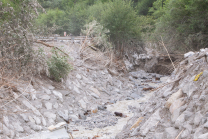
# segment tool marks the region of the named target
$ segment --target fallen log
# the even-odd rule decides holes
[[[45,45],[45,46],[54,48],[60,51],[67,56],[69,56],[69,55],[57,47],[55,46],[50,45],[42,41],[38,40],[35,42],[38,43]]]

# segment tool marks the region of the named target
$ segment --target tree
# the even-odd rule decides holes
[[[40,14],[37,20],[36,19],[36,23],[39,27],[42,26],[47,26],[45,27],[49,29],[51,28],[55,26],[55,25],[58,26],[54,32],[53,33],[59,34],[63,34],[64,30],[62,26],[63,26],[64,22],[64,18],[65,14],[62,10],[56,9],[50,9],[45,13]],[[44,31],[46,31],[45,29]],[[41,34],[43,34],[42,32]]]
[[[111,41],[115,44],[116,48],[116,49],[121,51],[123,48],[123,47],[127,46],[127,41],[130,39],[134,38],[139,39],[140,37],[139,18],[136,13],[132,5],[132,2],[130,1],[118,0],[114,0],[110,2],[109,2],[103,11],[101,17],[102,17],[101,22],[104,26],[106,28],[110,30],[110,33],[109,33]]]
[[[38,15],[37,10],[37,9],[41,7],[35,0],[31,1],[31,0],[4,0],[0,2],[0,36],[0,58],[5,60],[0,61],[1,68],[5,68],[12,73],[21,74],[37,73],[41,69],[40,64],[43,64],[41,60],[39,61],[38,62],[39,57],[35,54],[32,48],[33,40],[33,38],[31,34],[31,29],[33,21],[37,16]]]
[[[185,52],[186,51],[191,48],[191,49],[198,50],[199,48],[208,47],[207,33],[208,31],[208,0],[191,0],[193,1],[187,0],[166,0],[162,8],[158,8],[154,11],[153,15],[160,15],[156,17],[158,18],[158,20],[156,26],[156,33],[161,35],[164,36],[165,40],[170,42],[173,47],[181,50],[185,48]],[[154,4],[161,2],[161,0],[157,0]]]

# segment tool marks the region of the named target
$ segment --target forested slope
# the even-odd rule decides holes
[[[134,38],[138,40],[157,42],[163,38],[168,48],[172,50],[186,51],[193,50],[197,50],[200,48],[207,47],[208,43],[207,41],[208,23],[208,0],[135,0],[131,1],[115,0],[70,0],[72,1],[64,0],[39,0],[42,6],[46,9],[47,13],[42,13],[36,22],[40,25],[46,25],[46,27],[51,27],[54,25],[58,26],[54,33],[63,34],[64,30],[69,34],[80,35],[84,25],[89,23],[94,20],[100,23],[105,28],[110,30],[109,36],[116,46],[124,44],[126,45],[127,40]]]

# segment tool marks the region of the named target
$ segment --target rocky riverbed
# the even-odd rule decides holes
[[[32,78],[31,82],[21,81],[13,81],[13,84],[17,90],[13,89],[9,92],[3,91],[1,94],[1,100],[6,97],[13,98],[13,100],[3,104],[1,108],[7,110],[7,113],[3,113],[1,124],[1,138],[22,138],[26,139],[37,138],[71,138],[78,139],[99,138],[106,139],[115,138],[118,133],[122,131],[124,125],[126,125],[128,120],[131,119],[141,104],[145,104],[148,100],[154,94],[151,90],[160,86],[165,82],[167,78],[161,75],[153,73],[147,73],[141,70],[140,70],[126,74],[120,73],[117,75],[113,75],[111,71],[98,62],[86,62],[80,55],[80,46],[77,44],[71,44],[67,42],[52,43],[59,47],[60,46],[70,55],[73,65],[73,69],[68,76],[67,79],[59,83],[54,82],[44,76]],[[122,117],[121,115],[116,116],[114,112],[122,113]],[[58,125],[61,122],[62,126]]]

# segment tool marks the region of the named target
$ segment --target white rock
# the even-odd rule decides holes
[[[193,93],[193,92],[197,91],[197,85],[196,87],[195,82],[190,82],[186,83],[188,82],[184,82],[180,84],[180,88],[181,86],[183,93],[184,91],[185,95],[186,93],[189,99]],[[195,76],[192,77],[195,78]],[[192,80],[191,78],[190,80]]]
[[[81,75],[77,74],[76,77],[76,78],[81,79],[82,79]]]
[[[20,124],[19,122],[13,122],[13,127],[14,127],[16,131],[20,132],[24,132],[24,130]]]
[[[183,113],[176,119],[175,123],[176,127],[181,128],[179,127],[184,125],[180,124],[185,122],[185,114]]]
[[[162,139],[164,133],[154,133],[154,137],[152,138],[157,139]]]
[[[55,131],[53,130],[59,129],[67,124],[66,122],[62,122],[55,125],[56,126],[52,125],[47,128],[51,131]]]
[[[208,102],[204,105],[205,111],[208,111]]]
[[[191,138],[195,139],[198,139],[199,136],[203,134],[203,130],[204,130],[203,126],[200,126],[194,130],[195,132],[193,137]]]
[[[20,115],[26,123],[27,122],[29,121],[28,116],[24,114],[20,114]]]
[[[167,101],[165,105],[166,108],[170,108],[170,107],[174,101],[181,97],[182,97],[183,93],[181,89],[180,88],[177,92],[173,93]]]
[[[45,91],[46,94],[50,95],[51,94],[51,90],[47,89]]]
[[[164,90],[163,97],[165,98],[171,94],[172,92],[171,91],[171,87],[169,87]],[[166,101],[166,103],[167,103],[167,102]]]
[[[79,94],[81,94],[79,90],[75,85],[74,87],[74,91]]]
[[[46,131],[31,135],[30,135],[26,138],[23,139],[70,139],[69,135],[64,127],[63,128],[55,130],[56,131]]]
[[[55,87],[49,84],[47,86],[48,89],[53,90],[55,89]]]
[[[41,116],[41,113],[32,105],[28,102],[29,101],[24,100],[21,102],[27,107],[30,109],[32,109],[32,110],[36,115]]]
[[[114,91],[118,93],[121,91],[117,88],[115,88]]]
[[[200,49],[200,52],[205,52],[205,49]]]
[[[11,132],[3,123],[2,127],[3,125],[3,134],[8,136],[12,133]]]
[[[106,73],[103,71],[101,71],[101,74],[105,75]]]
[[[74,85],[79,88],[83,88],[82,87],[77,79],[75,82],[73,82]]]
[[[36,108],[41,109],[42,107],[42,102],[38,101],[34,101],[33,104]]]
[[[57,128],[53,125],[52,125],[48,127],[48,130],[53,131]]]
[[[124,60],[125,66],[129,72],[130,71],[133,69],[134,69],[133,63],[132,65],[127,59]]]
[[[201,120],[203,117],[203,116],[200,112],[200,111],[196,113],[195,116],[194,121],[194,125],[198,126],[199,125]]]
[[[10,123],[9,125],[9,120],[7,116],[3,116],[3,120],[6,126],[9,127]]]
[[[183,98],[181,98],[176,100],[175,100],[170,107],[169,110],[171,113],[172,114],[175,110],[179,108],[183,105],[184,105],[185,101],[184,103]]]
[[[62,102],[63,100],[62,93],[59,92],[54,90],[53,93],[53,94],[61,99]]]
[[[56,101],[55,104],[52,106],[56,109],[57,109],[59,105],[58,104]]]
[[[42,122],[43,126],[46,126],[46,121],[44,117],[42,117]]]
[[[204,70],[202,76],[204,78],[208,77],[208,70]]]
[[[208,128],[208,120],[204,125],[205,128]]]
[[[86,98],[88,97],[83,97],[83,100],[87,103],[89,103],[88,99]]]
[[[160,122],[161,118],[159,112],[161,109],[159,109],[153,114],[152,115],[143,125],[142,125],[140,129],[141,135],[146,135],[152,127],[154,127],[158,122],[159,120]],[[138,131],[136,130],[135,130],[136,132]]]
[[[187,58],[195,54],[195,53],[191,51],[189,52],[184,54],[184,58]]]
[[[50,100],[50,96],[48,95],[41,95],[40,98],[44,100]]]
[[[50,118],[48,120],[49,125],[50,124],[55,124],[55,120],[54,120]]]
[[[178,132],[174,127],[170,127],[165,129],[166,138],[169,139],[173,139],[177,136]]]
[[[69,118],[73,121],[75,121],[79,120],[78,116],[76,115],[69,115]]]
[[[41,122],[40,118],[39,118],[35,116],[33,116],[33,118],[36,122],[36,124],[41,124]]]
[[[45,115],[48,119],[52,119],[55,120],[56,118],[56,114],[49,112],[44,112],[44,117]]]
[[[90,94],[90,95],[97,99],[101,98],[97,95],[98,94],[93,93]]]
[[[64,112],[60,111],[58,111],[58,115],[64,119],[66,121],[70,120],[69,119],[68,114],[68,110],[64,110]]]
[[[80,101],[79,99],[80,106],[85,109],[86,109],[86,104],[82,98]]]
[[[46,101],[45,106],[47,110],[51,110],[52,108],[52,103],[48,102],[47,103]]]
[[[36,94],[36,90],[35,89],[31,89],[30,94],[31,94],[32,100],[36,100],[37,99]]]
[[[36,125],[32,123],[30,124],[30,128],[36,131],[41,131],[42,130],[42,126]]]
[[[179,116],[180,114],[180,108],[179,108],[175,110],[171,116],[172,123],[173,121],[174,123]]]
[[[27,117],[29,118],[30,122],[35,123],[35,120],[30,116]]]
[[[10,136],[9,137],[13,139],[15,136],[18,137],[19,137],[19,133],[17,132],[15,133],[14,131],[10,130]]]
[[[206,133],[201,135],[197,138],[200,139],[208,139],[208,133]]]
[[[190,131],[186,129],[186,130],[183,131],[181,135],[181,138],[186,138],[190,135]]]
[[[92,87],[89,89],[91,90],[99,96],[100,96],[100,93],[96,88]]]
[[[52,92],[48,89],[42,86],[42,88],[46,94],[50,95],[51,93]]]
[[[17,94],[18,93],[12,92],[15,99],[16,99],[20,96]]]

